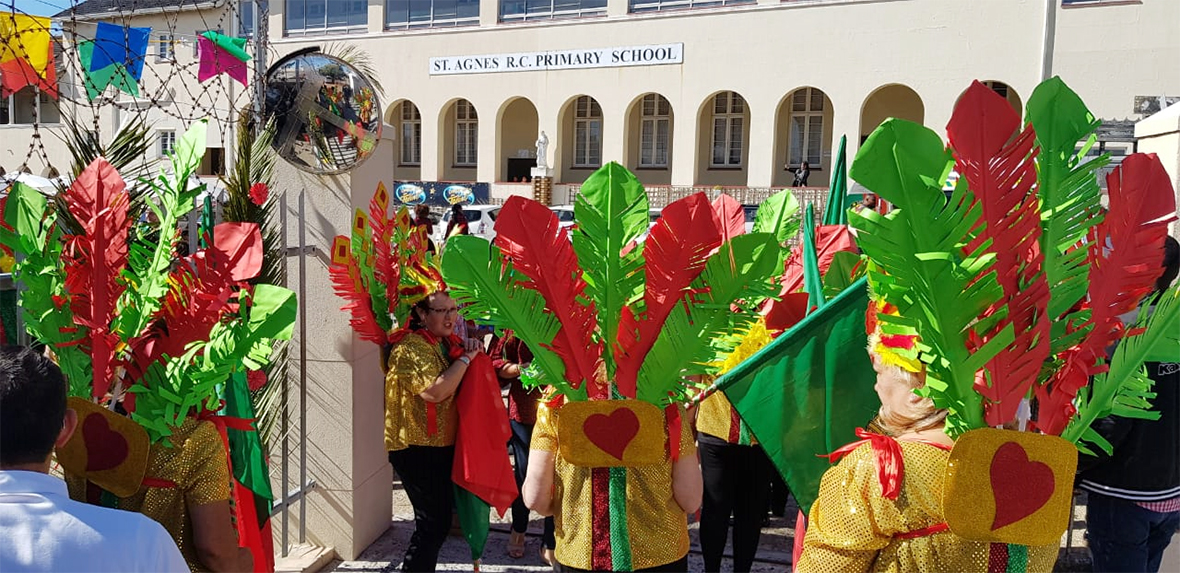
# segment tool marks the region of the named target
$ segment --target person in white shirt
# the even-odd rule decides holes
[[[52,450],[68,441],[77,424],[77,414],[66,407],[67,384],[59,368],[45,357],[27,348],[8,346],[0,349],[0,572],[164,572],[187,573],[189,569],[174,541],[160,524],[141,514],[99,507],[70,500],[65,482],[48,474]]]

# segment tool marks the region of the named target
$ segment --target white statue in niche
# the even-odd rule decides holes
[[[548,168],[547,159],[547,150],[549,141],[544,131],[541,131],[540,135],[535,144],[536,146],[536,164],[537,168],[544,169]]]

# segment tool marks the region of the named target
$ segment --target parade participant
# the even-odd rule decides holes
[[[392,347],[386,379],[386,401],[385,441],[390,460],[415,510],[415,528],[401,568],[405,571],[435,571],[439,551],[451,527],[453,496],[451,476],[457,421],[453,398],[472,358],[482,349],[474,339],[460,340],[453,334],[454,322],[461,319],[454,301],[445,292],[437,291],[414,304],[407,331]]]
[[[689,546],[687,516],[700,505],[702,482],[690,423],[681,405],[696,393],[686,378],[716,371],[714,337],[747,327],[756,320],[755,305],[776,290],[768,280],[780,263],[775,236],[763,233],[727,238],[707,196],[700,192],[666,206],[640,251],[633,243],[649,226],[647,196],[635,176],[617,163],[609,163],[586,180],[574,209],[578,224],[571,241],[552,210],[524,197],[511,197],[497,216],[495,246],[478,236],[452,237],[444,251],[442,271],[456,297],[483,320],[511,330],[533,353],[533,363],[554,394],[538,410],[523,495],[527,506],[543,515],[554,515],[557,568],[564,571],[686,571]]]
[[[522,487],[525,480],[530,444],[536,420],[537,408],[543,394],[540,388],[525,389],[521,380],[522,372],[533,360],[532,352],[510,330],[493,340],[490,352],[502,387],[509,387],[509,414],[512,437],[509,442],[514,460],[514,475],[518,488]],[[512,523],[508,546],[509,557],[518,559],[524,556],[526,536],[529,522],[529,510],[525,505],[522,497],[518,497],[512,504]],[[540,550],[541,559],[548,565],[553,565],[555,544],[553,519],[550,515],[543,520],[542,546]]]
[[[357,210],[352,236],[337,236],[333,248],[333,265],[328,269],[338,295],[350,302],[342,309],[351,313],[351,325],[361,337],[382,346],[384,378],[385,442],[388,457],[415,510],[415,530],[401,568],[407,571],[434,571],[439,551],[451,527],[452,509],[457,509],[477,567],[486,539],[490,504],[503,516],[518,494],[510,465],[502,449],[511,434],[490,358],[482,354],[482,342],[455,333],[465,322],[440,275],[437,257],[429,251],[425,227],[411,223],[408,210],[400,207],[391,218],[389,196],[384,186],[379,184],[367,214]]]
[[[1078,450],[1111,449],[1090,425],[1108,412],[1146,417],[1148,383],[1141,369],[1144,358],[1180,321],[1180,289],[1163,293],[1153,314],[1124,329],[1118,317],[1136,308],[1158,278],[1167,223],[1175,218],[1175,202],[1168,176],[1155,156],[1134,154],[1107,176],[1110,209],[1103,214],[1095,164],[1079,161],[1074,147],[1098,126],[1075,93],[1054,77],[1032,92],[1025,123],[1004,99],[976,81],[957,103],[948,127],[949,149],[937,134],[914,123],[890,118],[873,132],[859,152],[850,176],[895,206],[888,216],[866,210],[849,216],[868,261],[868,281],[873,299],[865,320],[882,409],[877,420],[885,435],[857,430],[862,439],[831,454],[841,462],[824,474],[797,571],[1051,571],[1061,536],[1072,519],[1072,490]],[[962,176],[947,197],[941,189],[952,167]],[[1036,415],[1031,417],[1028,396],[1036,397]]]
[[[254,431],[246,368],[260,369],[269,362],[272,341],[290,338],[296,311],[294,292],[273,285],[248,283],[262,268],[262,234],[252,222],[201,226],[202,247],[176,261],[177,221],[192,210],[196,191],[190,191],[188,177],[200,164],[206,133],[203,121],[190,128],[177,145],[191,152],[172,156],[173,174],[152,183],[157,222],[137,221],[130,211],[131,195],[117,171],[103,158],[90,163],[59,198],[65,211],[50,210],[42,195],[19,186],[14,192],[20,200],[7,202],[5,216],[47,223],[28,226],[0,236],[24,257],[15,270],[18,280],[26,282],[21,305],[32,319],[25,322],[31,336],[51,349],[70,384],[70,408],[79,414],[78,433],[56,451],[73,499],[143,513],[165,526],[193,571],[274,570],[267,524],[259,522],[255,495],[270,496],[268,483],[257,490],[240,482],[243,468],[231,466],[229,428],[241,435]],[[75,225],[65,225],[63,236],[51,231],[55,218],[68,215]]]
[[[719,572],[732,516],[733,520],[733,572],[738,573],[750,571],[757,550],[770,493],[772,476],[778,474],[746,425],[722,393],[715,393],[701,402],[697,417],[698,442],[704,485],[704,495],[700,519],[700,541],[706,572]]]
[[[469,223],[463,210],[463,206],[459,204],[452,205],[451,216],[444,235],[444,240],[448,239],[453,235],[465,235],[469,234]]]

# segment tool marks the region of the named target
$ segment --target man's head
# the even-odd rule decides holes
[[[1156,282],[1156,290],[1161,291],[1166,290],[1177,277],[1180,272],[1180,243],[1173,237],[1167,235],[1164,245],[1163,272]]]
[[[22,467],[45,465],[54,448],[68,441],[76,424],[76,414],[66,407],[67,385],[61,370],[46,357],[28,348],[15,346],[0,347],[0,469],[14,469]]]
[[[878,204],[876,195],[871,193],[866,193],[863,197],[862,201],[862,205],[867,208],[874,209],[876,208]]]

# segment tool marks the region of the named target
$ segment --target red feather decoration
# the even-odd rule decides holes
[[[64,284],[71,297],[71,306],[76,322],[89,330],[85,346],[91,356],[93,373],[92,388],[94,398],[102,398],[113,386],[119,338],[111,329],[118,299],[126,286],[118,280],[128,261],[127,240],[130,222],[127,215],[130,197],[121,176],[105,159],[99,158],[86,167],[66,192],[66,199],[71,214],[82,228],[82,234],[67,236],[63,256],[66,275]]]
[[[561,229],[557,215],[538,202],[514,195],[505,204],[497,218],[495,243],[512,262],[515,268],[529,278],[527,285],[542,295],[550,312],[559,320],[561,327],[552,342],[552,349],[566,365],[565,378],[576,389],[586,380],[594,380],[595,367],[602,353],[602,343],[593,340],[597,322],[595,309],[592,304],[582,304],[577,300],[584,295],[586,285],[566,230]]]
[[[696,193],[672,203],[663,209],[660,219],[652,229],[644,247],[646,286],[644,293],[644,310],[640,318],[633,309],[625,308],[619,327],[619,352],[617,356],[616,384],[621,394],[629,398],[636,398],[638,372],[647,354],[654,344],[671,310],[703,270],[709,256],[723,244],[721,222],[704,193]]]
[[[1046,433],[1057,435],[1063,431],[1075,412],[1072,402],[1078,390],[1087,384],[1089,376],[1102,372],[1101,359],[1105,356],[1106,348],[1123,336],[1124,326],[1118,317],[1135,309],[1145,294],[1150,293],[1162,270],[1163,248],[1168,223],[1176,218],[1176,205],[1169,176],[1155,155],[1138,153],[1128,156],[1107,178],[1110,208],[1101,224],[1096,227],[1087,244],[1090,273],[1089,307],[1092,313],[1088,325],[1094,326],[1082,342],[1064,353],[1064,366],[1050,378],[1041,397],[1039,427]]]
[[[816,228],[816,246],[818,263],[821,275],[826,273],[836,252],[845,251],[858,253],[854,238],[846,225],[823,225]],[[792,293],[799,292],[803,287],[804,279],[802,257],[802,243],[794,248],[784,264],[784,272],[780,281],[782,288],[780,292],[780,298]]]
[[[1009,323],[1014,326],[1015,340],[991,360],[985,370],[993,375],[991,380],[976,380],[975,389],[984,397],[985,419],[989,425],[998,426],[1014,420],[1021,400],[1033,385],[1049,352],[1050,322],[1046,315],[1049,298],[1049,289],[1042,268],[1044,259],[1038,244],[1041,231],[1037,194],[1031,191],[1038,178],[1032,156],[1035,136],[1031,126],[1014,136],[1021,127],[1021,117],[1003,97],[976,80],[956,106],[946,130],[956,158],[956,168],[982,207],[984,227],[966,250],[974,253],[987,239],[993,241],[988,251],[996,255],[995,268],[1002,270],[997,278],[1005,297],[986,315],[991,315],[1007,307],[1007,317],[998,323],[992,332],[997,333]]]
[[[350,324],[362,339],[381,345],[387,344],[387,335],[377,323],[371,304],[371,298],[364,288],[360,269],[351,253],[346,253],[343,261],[336,257],[328,269],[330,277],[337,295],[349,302],[340,308],[350,313]],[[339,236],[336,241],[348,241],[347,237]]]
[[[737,236],[745,233],[745,216],[743,208],[735,199],[728,195],[722,193],[713,201],[712,206],[719,219],[720,230],[723,243]]]
[[[260,271],[263,257],[263,242],[259,227],[255,223],[228,222],[217,225],[213,231],[214,242],[212,248],[203,249],[184,259],[170,275],[169,282],[171,286],[156,316],[160,320],[145,332],[131,341],[132,355],[127,367],[133,378],[139,379],[149,366],[163,356],[179,356],[191,342],[207,339],[210,329],[228,312],[237,312],[235,298],[248,280],[257,276]]]

